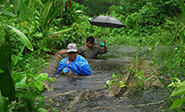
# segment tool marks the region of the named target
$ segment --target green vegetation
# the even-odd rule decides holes
[[[0,0],[0,32],[1,36],[0,41],[0,90],[0,112],[12,111],[16,112],[23,111],[40,111],[42,112],[47,111],[44,107],[44,97],[40,94],[43,90],[43,80],[48,80],[55,81],[51,78],[48,78],[48,74],[40,73],[40,68],[47,64],[45,60],[49,57],[45,52],[50,51],[55,52],[62,48],[65,48],[68,43],[71,42],[77,43],[80,47],[83,43],[83,40],[90,35],[107,40],[107,44],[115,44],[120,45],[120,44],[140,46],[151,46],[151,52],[156,53],[155,48],[158,46],[173,46],[170,52],[164,51],[158,55],[157,59],[152,57],[153,63],[166,67],[165,71],[161,71],[162,75],[170,77],[172,85],[168,85],[176,87],[169,97],[171,106],[170,111],[174,109],[181,111],[184,107],[185,102],[184,97],[185,92],[184,85],[184,81],[178,80],[185,76],[185,7],[184,0],[103,0],[95,0],[92,4],[91,0],[80,1],[78,0],[12,0]],[[90,25],[88,19],[93,16],[94,17],[98,15],[108,15],[106,14],[117,18],[127,26],[126,28],[116,29],[106,28],[106,37],[104,37],[104,32],[105,28]],[[138,83],[140,78],[144,83],[145,81],[142,77],[143,71],[135,71],[139,74],[135,77]],[[127,86],[119,79],[121,87]],[[113,77],[114,81],[117,77],[114,73]],[[36,103],[40,105],[40,107],[35,107]],[[159,76],[159,81],[164,81],[160,78]],[[108,82],[109,86],[112,82]]]

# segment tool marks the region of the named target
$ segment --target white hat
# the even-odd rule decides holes
[[[77,52],[78,50],[77,45],[74,43],[69,43],[67,47],[67,53],[72,52]]]

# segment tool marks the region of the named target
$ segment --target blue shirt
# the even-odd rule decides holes
[[[59,74],[59,73],[63,68],[63,72],[65,73],[68,73],[70,69],[72,71],[74,75],[81,75],[79,74],[86,75],[91,75],[92,73],[91,69],[90,69],[88,61],[82,56],[81,55],[77,55],[74,61],[72,61],[68,64],[67,65],[67,61],[69,57],[67,57],[61,60],[59,64],[59,67],[57,71],[57,74]]]

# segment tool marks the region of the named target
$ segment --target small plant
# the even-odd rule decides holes
[[[112,75],[112,79],[111,80],[107,80],[106,82],[106,86],[103,87],[106,87],[108,89],[112,86],[114,86],[118,84],[119,84],[119,87],[125,87],[126,86],[124,82],[122,81],[120,76],[116,75],[113,73]]]
[[[35,74],[31,74],[19,73],[19,75],[17,75],[17,73],[13,75],[13,77],[16,82],[15,84],[16,96],[18,98],[15,103],[13,108],[10,109],[18,111],[22,110],[26,111],[27,109],[30,110],[34,111],[37,110],[44,110],[45,102],[44,103],[45,97],[41,95],[41,93],[44,89],[44,84],[43,82],[44,80],[47,81],[49,80],[53,82],[55,81],[51,78],[48,79],[48,74],[46,73],[41,73],[37,75]],[[35,105],[39,105],[39,107],[35,107]],[[11,107],[12,104],[10,104],[10,108]],[[38,99],[40,100],[37,100]]]
[[[185,96],[184,98],[185,92],[185,81],[181,82],[179,79],[175,78],[175,82],[173,82],[167,86],[170,87],[175,87],[174,91],[171,93],[170,98],[175,97],[176,97],[176,98],[175,102],[174,100],[171,106],[170,107],[170,111],[171,111],[176,108],[180,111],[183,111],[181,109],[183,108],[184,110],[185,106],[184,107],[185,100]]]
[[[134,82],[136,83],[137,87],[144,89],[144,80],[146,79],[143,78],[144,72],[142,71],[137,71],[139,72],[135,73]]]

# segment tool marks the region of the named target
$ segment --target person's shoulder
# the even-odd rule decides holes
[[[85,47],[86,46],[82,46],[77,49],[84,49]]]
[[[82,55],[78,54],[77,57],[80,58],[84,58],[85,59]]]
[[[95,45],[94,43],[92,47],[98,49],[100,48],[96,42]]]
[[[64,57],[66,58],[61,59],[60,63],[64,63],[67,62],[68,57]]]
[[[79,54],[83,54],[84,50],[85,52],[87,48],[85,47],[87,46],[82,46],[78,48],[78,52]]]
[[[97,43],[93,43],[93,46],[97,46],[98,48],[99,44]]]
[[[83,56],[78,54],[77,57],[82,60],[86,60]]]
[[[69,57],[68,56],[64,58],[60,61],[64,60],[63,61],[68,59]]]

